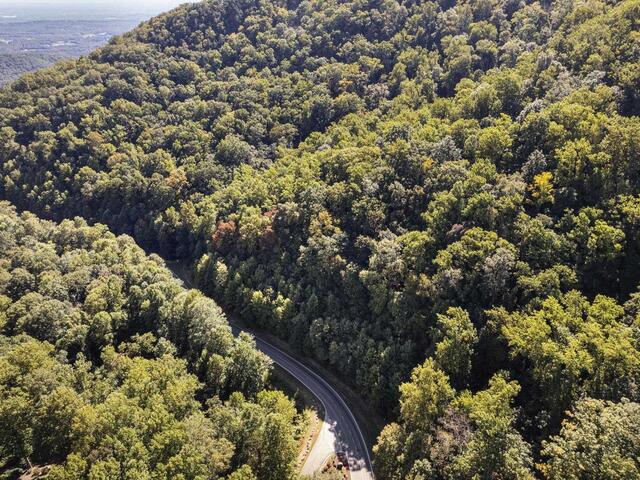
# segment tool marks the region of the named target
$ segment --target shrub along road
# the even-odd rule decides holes
[[[337,391],[321,376],[293,357],[262,338],[259,333],[235,325],[230,321],[234,335],[238,335],[242,331],[249,333],[255,338],[257,348],[271,358],[273,362],[281,367],[302,384],[323,404],[325,412],[323,423],[320,433],[310,452],[302,468],[301,474],[309,475],[321,469],[332,454],[343,452],[348,460],[351,480],[372,480],[374,476],[368,449],[359,425],[350,409]],[[186,286],[193,288],[186,272],[182,265],[168,261],[168,266],[173,272]]]

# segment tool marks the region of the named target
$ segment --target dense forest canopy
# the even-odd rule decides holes
[[[491,0],[268,1],[220,0],[188,5],[154,19],[84,59],[25,76],[0,92],[0,193],[20,207],[57,220],[76,215],[108,224],[162,255],[192,261],[199,286],[223,306],[330,366],[391,419],[375,447],[377,473],[384,479],[549,478],[640,478],[638,419],[640,395],[640,275],[636,266],[640,257],[640,1],[567,0],[557,1]]]
[[[282,392],[265,390],[271,362],[254,347],[252,339],[244,334],[235,339],[219,307],[197,291],[183,289],[157,256],[148,256],[127,236],[116,237],[103,226],[88,226],[84,220],[67,220],[57,225],[28,214],[16,215],[14,208],[5,202],[0,203],[0,473],[9,479],[29,464],[50,466],[49,479],[103,478],[216,479],[235,472],[238,479],[265,478],[280,480],[291,476],[297,454],[296,425],[301,421],[292,402]]]

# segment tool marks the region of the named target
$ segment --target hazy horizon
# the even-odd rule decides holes
[[[185,3],[194,3],[184,0],[0,0],[0,86],[19,77],[23,73],[45,67],[59,60],[85,55],[105,44],[112,37],[131,30],[142,22]]]
[[[127,0],[0,0],[0,21],[6,22],[11,21],[17,22],[21,21],[40,20],[92,19],[96,16],[107,14],[116,16],[125,15],[142,15],[150,17],[172,9],[184,3],[193,3],[193,1],[185,0],[139,0],[135,1]]]

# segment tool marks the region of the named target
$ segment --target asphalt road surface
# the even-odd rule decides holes
[[[237,335],[244,330],[251,334],[255,339],[257,348],[271,358],[273,362],[281,367],[306,387],[323,404],[325,412],[322,428],[302,468],[301,474],[309,475],[321,469],[331,455],[341,452],[346,456],[349,464],[351,480],[373,480],[374,476],[371,462],[367,446],[359,426],[354,416],[342,398],[331,386],[326,380],[296,359],[269,343],[254,332],[242,329],[232,324],[233,335]],[[167,266],[173,271],[174,275],[188,287],[193,288],[182,266],[168,261]]]
[[[340,395],[319,375],[286,353],[261,338],[253,332],[248,331],[255,339],[257,348],[268,356],[278,365],[295,378],[317,397],[323,405],[325,410],[324,421],[319,435],[302,468],[301,474],[309,475],[319,470],[325,465],[328,458],[334,453],[343,452],[348,461],[352,480],[373,480],[374,477],[368,450],[361,431],[354,416]],[[231,326],[235,335],[239,334],[241,330],[235,326]]]

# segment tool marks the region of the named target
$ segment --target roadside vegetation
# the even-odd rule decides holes
[[[199,292],[182,288],[158,256],[148,256],[128,237],[112,235],[105,226],[88,226],[82,219],[67,220],[59,224],[43,221],[28,213],[18,215],[7,202],[0,203],[0,469],[4,478],[15,478],[26,469],[34,473],[45,467],[49,479],[112,478],[153,478],[162,479],[231,478],[236,479],[267,478],[275,480],[294,477],[299,435],[305,423],[292,402],[281,392],[269,389],[270,360],[255,349],[252,338],[243,334],[235,339],[219,307]]]

